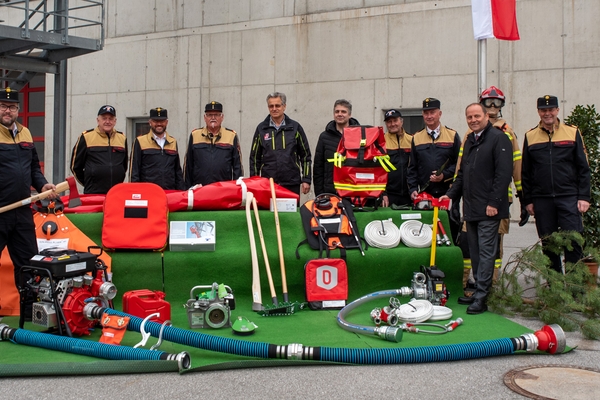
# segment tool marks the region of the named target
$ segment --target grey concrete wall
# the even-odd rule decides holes
[[[69,63],[68,130],[67,147],[72,148],[79,133],[94,126],[97,109],[104,103],[115,105],[118,113],[117,129],[127,130],[127,118],[147,116],[149,109],[158,106],[168,108],[170,117],[168,131],[177,138],[183,152],[189,131],[202,125],[203,105],[212,100],[223,102],[225,109],[225,125],[240,134],[246,171],[251,139],[256,126],[267,114],[265,96],[276,89],[288,95],[287,114],[304,126],[314,150],[319,134],[331,119],[333,102],[339,98],[349,99],[354,105],[353,115],[363,124],[383,125],[382,110],[391,107],[414,108],[426,97],[438,97],[442,102],[443,124],[465,133],[464,107],[477,99],[477,42],[473,39],[470,0],[425,1],[339,0],[107,0],[106,39],[104,51],[72,59]],[[487,83],[499,86],[509,98],[503,114],[520,136],[538,122],[535,99],[543,94],[556,94],[561,102],[562,118],[577,104],[600,104],[600,93],[597,89],[600,70],[600,26],[597,22],[600,3],[581,0],[518,0],[517,9],[521,40],[516,42],[488,40]],[[51,141],[47,141],[47,161],[52,157]],[[47,122],[47,131],[51,133],[51,115]],[[52,98],[48,96],[48,108],[52,108]],[[53,93],[49,78],[48,94]]]

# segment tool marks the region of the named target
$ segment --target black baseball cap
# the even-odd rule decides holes
[[[537,108],[540,109],[558,108],[559,106],[558,102],[558,98],[555,96],[550,95],[546,95],[537,99]]]
[[[223,106],[221,103],[214,101],[209,102],[211,103],[206,104],[205,108],[205,112],[212,111],[223,112]]]
[[[18,91],[10,89],[11,88],[7,88],[5,89],[0,91],[0,101],[17,103],[19,102],[19,98]]]
[[[104,114],[112,114],[110,115],[116,116],[116,111],[114,107],[110,105],[105,105],[101,107],[98,112],[98,116]]]
[[[155,108],[150,110],[150,119],[157,120],[164,120],[168,119],[168,117],[167,110],[163,108],[159,107]]]
[[[386,121],[392,118],[398,118],[402,117],[401,113],[399,110],[395,109],[391,109],[386,112],[384,117],[384,121]]]
[[[423,100],[423,106],[422,110],[439,109],[441,108],[441,103],[438,99],[434,98],[427,98]]]

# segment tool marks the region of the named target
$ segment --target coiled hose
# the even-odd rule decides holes
[[[401,237],[399,228],[393,223],[392,219],[386,220],[375,220],[370,222],[365,228],[364,233],[364,237],[367,243],[372,247],[388,249],[397,247],[400,243]]]
[[[5,324],[0,324],[0,341],[5,340],[9,340],[17,344],[21,344],[77,354],[113,360],[152,360],[177,361],[180,370],[189,368],[191,363],[189,355],[186,351],[178,354],[172,354],[161,351],[153,351],[140,348],[135,348],[123,346],[118,346],[63,336],[59,336],[26,330],[11,328]]]
[[[408,220],[401,224],[399,228],[402,242],[408,247],[417,248],[431,247],[433,233],[432,228],[428,225],[416,220]]]
[[[511,354],[519,350],[533,351],[537,349],[544,350],[551,348],[552,353],[564,351],[565,346],[564,331],[557,325],[543,327],[550,331],[543,334],[551,339],[538,338],[537,334],[527,333],[518,338],[493,340],[473,343],[412,348],[368,349],[359,349],[316,347],[309,347],[299,344],[279,345],[249,342],[237,339],[224,338],[168,326],[164,328],[163,339],[173,342],[207,350],[252,357],[297,360],[310,360],[362,364],[393,364],[425,362],[450,361]],[[131,318],[126,329],[139,332],[142,319],[119,311],[92,306],[87,312],[91,316],[104,314],[124,316]],[[146,327],[153,337],[158,337],[161,324],[147,320]],[[392,295],[392,291],[387,291],[386,296]]]

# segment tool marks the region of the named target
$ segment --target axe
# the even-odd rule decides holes
[[[38,194],[14,203],[1,207],[0,208],[0,213],[1,213],[27,205],[47,198],[54,193],[61,193],[69,189],[69,202],[68,207],[71,208],[81,205],[81,202],[74,177],[68,177],[66,180],[56,185],[56,190],[47,190]]]

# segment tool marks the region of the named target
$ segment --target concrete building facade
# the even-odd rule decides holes
[[[149,109],[159,106],[169,110],[169,133],[177,138],[184,153],[189,132],[203,124],[203,105],[212,100],[224,103],[224,125],[237,131],[240,136],[246,174],[251,140],[257,124],[267,116],[266,95],[274,90],[287,94],[287,115],[303,124],[313,151],[319,135],[331,119],[334,100],[344,98],[353,102],[353,114],[362,124],[383,125],[383,111],[393,107],[405,110],[407,115],[419,115],[422,99],[434,96],[442,101],[442,123],[463,134],[467,128],[464,116],[465,105],[477,100],[477,41],[472,37],[471,0],[106,0],[104,50],[69,60],[68,77],[67,148],[69,153],[81,131],[95,127],[96,113],[102,104],[111,104],[117,108],[117,129],[125,131],[132,144],[136,123],[147,120]],[[512,42],[489,39],[487,43],[487,85],[499,86],[508,97],[504,115],[520,137],[538,123],[535,98],[547,94],[557,95],[561,102],[561,118],[566,117],[577,104],[600,104],[600,92],[597,88],[600,71],[600,3],[581,0],[517,0],[517,13],[521,40]],[[52,109],[52,78],[47,78],[46,107]],[[47,162],[52,159],[52,143],[48,140],[45,152]],[[52,132],[52,115],[46,114],[46,132]]]

